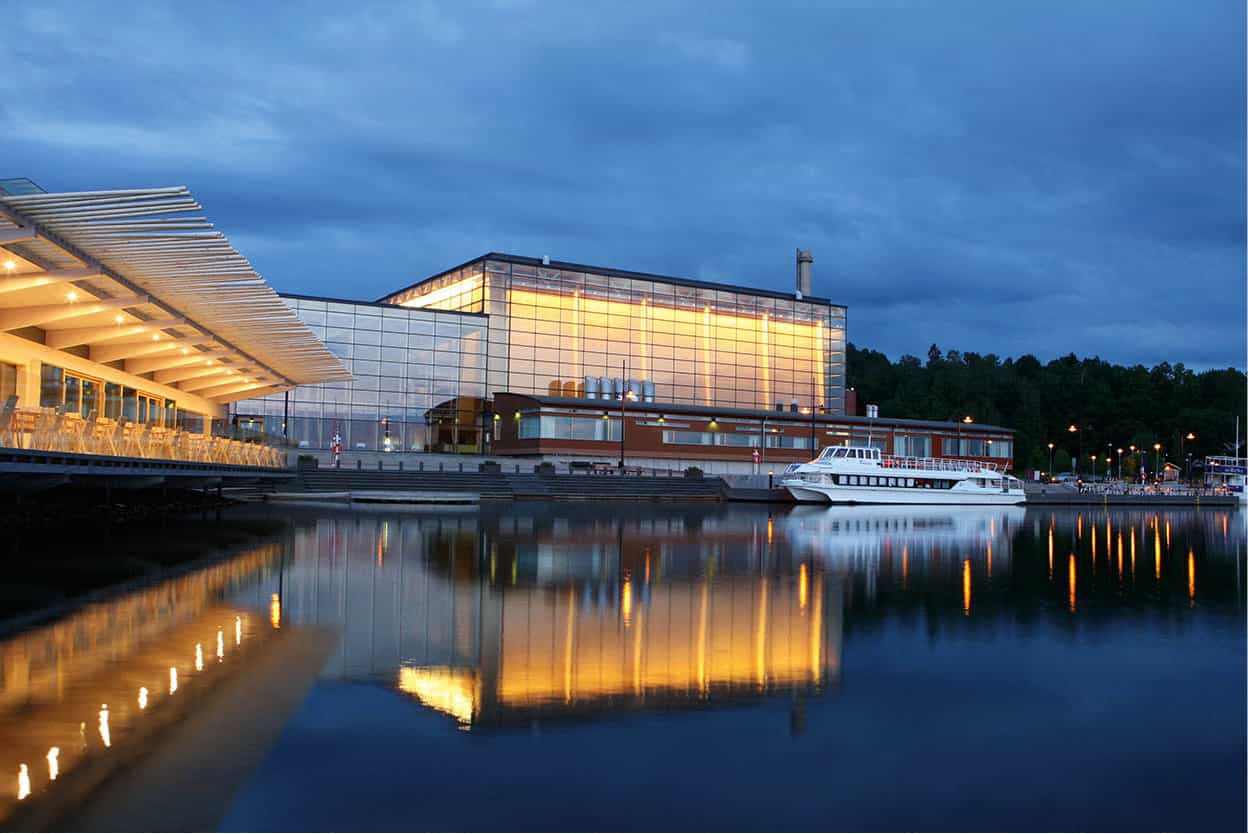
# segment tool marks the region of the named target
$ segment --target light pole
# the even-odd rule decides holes
[[[1154,449],[1156,454],[1155,473],[1154,471],[1155,480],[1160,481],[1161,477],[1160,451],[1162,447],[1160,443],[1154,443]]]
[[[1053,470],[1054,468],[1054,451],[1055,445],[1052,441],[1047,444],[1049,453],[1049,473],[1050,481],[1052,481],[1054,474]]]
[[[1082,434],[1080,429],[1077,425],[1072,423],[1067,430],[1068,432],[1076,434],[1078,438],[1078,453],[1075,459],[1073,468],[1075,477],[1078,478],[1078,470],[1079,460],[1082,456]]]
[[[1136,451],[1137,453],[1137,448],[1133,443],[1129,447],[1133,461],[1135,461]],[[1142,463],[1140,468],[1142,472]],[[1143,479],[1141,476],[1141,483]]]
[[[1196,439],[1195,434],[1189,431],[1186,435],[1180,435],[1180,459],[1183,460],[1185,459],[1184,447],[1185,445],[1184,441],[1190,442]],[[1184,476],[1185,480],[1187,477],[1187,472],[1185,467]]]
[[[1096,467],[1097,455],[1093,454],[1090,456],[1092,464],[1092,480],[1095,481],[1096,479]]]
[[[1123,448],[1117,448],[1116,450],[1118,457],[1118,480],[1121,481],[1122,479],[1122,460]]]

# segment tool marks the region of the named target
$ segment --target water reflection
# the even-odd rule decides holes
[[[92,762],[107,768],[113,751],[128,744],[178,710],[179,674],[192,691],[210,685],[215,676],[202,674],[202,643],[221,631],[221,623],[235,621],[239,656],[245,645],[260,638],[253,626],[257,619],[249,609],[222,606],[222,597],[237,587],[248,586],[279,559],[280,547],[268,545],[244,552],[228,561],[106,601],[92,604],[63,619],[0,642],[3,675],[0,679],[0,767],[17,777],[17,789],[0,793],[0,820],[46,793],[56,801],[52,783],[75,775],[80,766]],[[218,642],[218,658],[224,668],[231,657]],[[194,698],[194,691],[179,697]]]
[[[777,512],[748,508],[582,509],[504,508],[473,515],[308,517],[297,525],[279,596],[270,600],[273,623],[334,623],[344,634],[326,676],[395,687],[421,704],[474,728],[640,709],[672,709],[719,701],[819,697],[839,684],[844,631],[920,606],[933,629],[947,627],[954,612],[972,625],[986,618],[1065,614],[1069,622],[1130,614],[1110,598],[1148,593],[1155,604],[1164,588],[1140,589],[1125,580],[1125,532],[1154,527],[1158,579],[1163,557],[1184,560],[1184,604],[1196,605],[1197,562],[1209,532],[1227,525],[1198,513],[1032,512],[1019,508],[799,508]],[[1162,550],[1161,527],[1173,522],[1182,551]],[[1067,553],[1064,575],[1054,576],[1054,550]]]
[[[768,508],[752,506],[503,506],[452,514],[293,514],[285,539],[207,569],[120,598],[0,644],[0,762],[8,786],[0,797],[0,817],[55,793],[83,763],[119,754],[152,722],[180,704],[201,704],[195,693],[232,669],[250,648],[310,625],[328,626],[341,636],[321,675],[326,682],[355,681],[401,693],[404,708],[445,716],[445,727],[498,734],[534,722],[688,710],[728,704],[755,709],[771,702],[790,713],[789,732],[801,735],[845,701],[837,696],[855,640],[870,645],[873,634],[919,626],[929,644],[966,635],[1050,630],[1068,639],[1141,621],[1182,628],[1200,618],[1242,616],[1240,557],[1245,542],[1243,517],[1220,511],[1028,511],[1022,508]],[[1144,549],[1139,582],[1136,575],[1137,538]]]

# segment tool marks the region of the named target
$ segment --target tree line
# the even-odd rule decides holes
[[[859,414],[868,403],[878,404],[882,417],[951,421],[970,416],[974,421],[1015,429],[1014,461],[1016,471],[1050,470],[1048,443],[1054,443],[1053,472],[1070,471],[1075,457],[1080,472],[1091,472],[1093,453],[1102,474],[1107,456],[1116,474],[1119,448],[1123,448],[1122,473],[1138,473],[1141,464],[1153,473],[1158,458],[1182,466],[1202,463],[1206,455],[1231,454],[1239,417],[1240,455],[1244,446],[1248,377],[1235,368],[1195,372],[1177,364],[1120,366],[1097,358],[1077,358],[1073,353],[1044,364],[1030,354],[1015,359],[929,347],[926,362],[907,354],[894,363],[884,353],[847,345],[847,385],[856,390]]]

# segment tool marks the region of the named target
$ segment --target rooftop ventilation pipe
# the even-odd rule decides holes
[[[813,258],[810,251],[798,249],[796,255],[796,299],[801,299],[811,294],[811,273]]]

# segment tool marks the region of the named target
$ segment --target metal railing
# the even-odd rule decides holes
[[[985,471],[1000,472],[1002,468],[997,464],[984,462],[972,459],[915,457],[909,457],[889,455],[883,455],[881,459],[881,466],[885,468],[902,468],[929,471],[958,472],[981,472]]]
[[[0,412],[0,446],[17,449],[62,452],[188,462],[198,462],[272,468],[285,467],[285,455],[282,450],[263,445],[144,423],[134,423],[123,417],[114,420],[66,413],[63,408],[17,409],[8,404]]]

